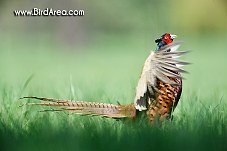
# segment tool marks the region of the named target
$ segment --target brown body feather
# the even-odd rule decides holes
[[[157,80],[157,87],[159,91],[159,93],[156,93],[155,97],[151,102],[151,103],[148,108],[147,113],[148,116],[151,123],[154,123],[155,119],[159,119],[160,121],[171,116],[171,112],[174,110],[177,105],[181,95],[182,89],[182,79],[180,78],[171,78],[169,79],[177,83],[177,85],[171,85],[163,82],[159,80]]]

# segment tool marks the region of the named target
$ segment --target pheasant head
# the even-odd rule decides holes
[[[156,42],[158,47],[157,50],[164,46],[169,44],[173,42],[173,38],[174,40],[177,36],[172,34],[166,33],[164,34],[160,37],[160,38],[155,40],[155,42]]]

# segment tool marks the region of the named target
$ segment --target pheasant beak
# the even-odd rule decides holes
[[[177,36],[177,35],[170,34],[171,39],[175,39]]]

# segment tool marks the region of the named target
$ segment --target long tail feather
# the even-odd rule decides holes
[[[26,103],[20,106],[26,105],[30,105],[47,106],[56,107],[61,109],[45,110],[44,110],[40,112],[53,111],[58,111],[72,112],[77,114],[88,115],[97,115],[106,117],[117,118],[127,118],[125,117],[131,118],[135,117],[136,113],[136,110],[133,104],[125,105],[116,105],[104,103],[88,102],[77,101],[63,100],[58,100],[50,98],[44,98],[36,97],[30,96],[32,97],[24,97],[19,99],[26,99],[24,98],[31,99],[36,99],[44,101],[53,102],[51,103]]]

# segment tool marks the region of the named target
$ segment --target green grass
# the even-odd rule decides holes
[[[183,91],[181,100],[174,113],[174,117],[172,122],[166,121],[160,125],[156,125],[151,128],[147,123],[145,119],[139,119],[135,122],[131,121],[125,121],[96,117],[90,117],[64,113],[42,113],[36,112],[44,108],[29,106],[18,107],[19,105],[31,100],[17,100],[23,96],[37,96],[54,98],[104,102],[116,104],[118,100],[121,104],[131,103],[134,97],[135,89],[142,65],[149,52],[150,47],[154,47],[154,43],[148,48],[144,47],[144,41],[124,38],[120,39],[113,37],[108,39],[102,37],[98,40],[85,47],[77,47],[74,52],[67,47],[63,53],[59,47],[42,43],[42,47],[36,47],[36,43],[29,43],[24,41],[20,41],[12,45],[8,42],[3,40],[0,46],[1,50],[0,55],[0,104],[0,142],[1,150],[119,150],[227,150],[227,116],[226,107],[227,99],[226,94],[227,90],[226,69],[227,63],[226,59],[227,51],[226,47],[222,42],[227,40],[224,36],[217,35],[213,35],[208,38],[199,38],[185,37],[186,42],[181,49],[193,49],[192,53],[182,59],[193,62],[193,64],[186,68],[190,73],[183,82]],[[215,44],[212,38],[216,39]]]

